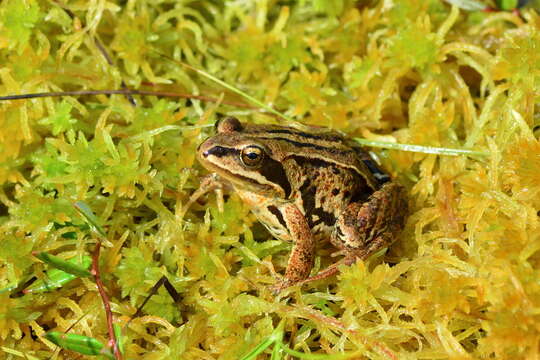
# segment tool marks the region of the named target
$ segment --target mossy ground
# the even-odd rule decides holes
[[[289,290],[288,296],[274,297],[268,288],[283,271],[290,246],[274,240],[259,225],[233,193],[225,199],[225,212],[219,212],[212,193],[182,216],[181,209],[205,172],[195,161],[196,146],[213,128],[167,131],[166,125],[211,125],[219,115],[234,115],[247,122],[276,122],[274,118],[253,109],[195,100],[136,96],[136,107],[121,95],[31,99],[0,102],[0,289],[21,282],[33,274],[42,279],[46,267],[30,253],[43,250],[65,258],[91,253],[96,238],[73,208],[74,201],[85,201],[101,219],[109,236],[99,260],[117,322],[124,325],[161,275],[166,275],[184,297],[179,309],[163,289],[145,306],[144,316],[132,320],[124,335],[128,359],[237,359],[255,347],[284,320],[284,341],[294,350],[324,354],[345,353],[368,359],[538,359],[540,338],[540,142],[540,16],[535,12],[466,13],[437,0],[372,1],[131,1],[127,2],[7,0],[0,2],[0,95],[69,90],[121,89],[123,83],[130,88],[204,95],[236,102],[246,101],[159,54],[164,54],[208,72],[302,122],[335,128],[357,137],[420,145],[477,150],[488,156],[454,157],[375,149],[384,167],[410,190],[411,214],[405,231],[389,252],[342,270],[340,276]],[[0,358],[74,359],[79,355],[68,351],[59,352],[42,338],[48,329],[92,336],[107,342],[105,312],[93,281],[79,278],[58,291],[14,297],[0,293]],[[330,245],[320,246],[317,269],[332,262]],[[95,43],[98,38],[115,64],[109,65]]]

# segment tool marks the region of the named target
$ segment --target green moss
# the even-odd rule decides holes
[[[75,214],[74,209],[68,198],[60,197],[56,197],[54,193],[44,193],[38,189],[20,188],[16,194],[17,203],[10,208],[10,215],[16,220],[25,225],[26,229],[33,230],[50,225],[54,222],[61,223],[72,220]]]
[[[367,81],[369,80],[368,75],[370,71],[375,65],[373,61],[369,59],[362,59],[357,57],[353,59],[350,63],[348,63],[344,70],[345,70],[344,77],[347,84],[351,89],[354,89],[362,86],[366,86]]]
[[[20,53],[26,47],[33,29],[41,17],[39,5],[38,5],[37,1],[30,1],[26,2],[14,0],[10,0],[5,3],[0,14],[6,38],[9,39],[10,48],[15,48],[18,44],[18,52]]]
[[[540,44],[540,36],[537,32],[530,34],[521,34],[509,35],[505,44],[501,48],[498,54],[499,61],[495,65],[496,76],[508,76],[512,81],[529,85],[528,87],[537,86],[540,81],[540,55],[538,51]]]
[[[111,44],[111,48],[118,54],[117,57],[123,60],[126,72],[130,75],[135,75],[140,69],[141,62],[142,62],[147,51],[146,43],[148,27],[148,17],[141,14],[141,15],[135,17],[127,16],[123,16],[117,24],[114,30],[116,35],[113,42]]]
[[[55,109],[54,114],[39,121],[40,124],[49,126],[53,135],[55,136],[63,132],[73,129],[73,125],[78,121],[72,118],[71,115],[72,105],[65,101],[63,101],[57,105]]]
[[[427,65],[434,62],[437,51],[437,47],[435,41],[435,34],[426,31],[418,26],[412,25],[399,31],[391,40],[391,45],[390,50],[391,54],[391,58],[396,60],[404,65],[421,69]]]
[[[74,96],[0,102],[0,352],[21,357],[70,359],[80,355],[63,350],[54,356],[42,338],[45,330],[90,335],[107,344],[107,327],[103,306],[92,278],[79,279],[55,291],[25,295],[8,293],[34,276],[42,279],[49,268],[30,254],[43,250],[66,259],[93,253],[97,235],[73,206],[79,200],[89,205],[106,234],[101,250],[100,267],[116,323],[124,327],[125,358],[239,359],[256,349],[261,359],[300,353],[307,359],[335,359],[338,354],[353,358],[380,359],[536,358],[538,354],[540,278],[540,143],[538,139],[540,17],[535,9],[521,9],[522,18],[512,13],[467,13],[438,0],[370,1],[202,1],[71,2],[7,0],[0,3],[0,94],[130,88],[224,99],[221,105],[205,100],[134,95],[135,105],[124,95]],[[354,137],[419,145],[469,149],[489,156],[456,157],[373,148],[383,167],[409,190],[411,213],[405,231],[389,249],[353,266],[341,268],[338,276],[291,289],[276,297],[269,289],[285,271],[291,245],[276,240],[258,223],[236,194],[226,192],[223,202],[213,192],[184,208],[206,172],[195,162],[196,147],[213,132],[212,124],[221,116],[234,115],[247,122],[274,123],[281,121],[255,109],[228,105],[245,100],[159,53],[206,71],[301,122],[334,128]],[[140,317],[130,319],[158,279],[166,275],[182,297],[176,304],[163,288],[145,305]],[[320,243],[317,250],[316,272],[335,261],[331,244]],[[113,62],[107,63],[94,39],[98,37]]]
[[[40,179],[42,183],[54,183],[54,179],[67,174],[68,163],[60,159],[58,150],[49,144],[46,144],[43,148],[35,152],[31,158],[32,163],[35,167],[35,171],[41,173]]]

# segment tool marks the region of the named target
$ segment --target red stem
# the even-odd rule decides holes
[[[109,299],[102,281],[101,281],[99,269],[99,258],[101,243],[98,241],[95,248],[92,259],[92,266],[91,271],[93,275],[105,309],[107,320],[108,329],[109,337],[109,343],[113,350],[116,360],[122,360],[122,355],[119,350],[119,349],[114,332],[113,325],[113,317],[109,301]]]

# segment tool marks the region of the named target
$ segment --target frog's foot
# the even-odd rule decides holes
[[[388,245],[391,240],[389,240],[389,234],[385,233],[373,240],[367,249],[358,249],[349,251],[345,250],[346,256],[342,259],[334,263],[318,273],[305,279],[296,282],[287,286],[298,285],[302,285],[311,282],[324,279],[338,274],[340,265],[350,266],[357,262],[356,261],[365,259],[378,250]]]
[[[274,285],[270,286],[272,293],[276,295],[285,289],[292,286],[299,285],[301,286],[307,283],[331,277],[339,273],[339,267],[342,265],[349,266],[353,264],[358,260],[363,260],[378,250],[388,245],[391,241],[388,233],[384,233],[370,242],[369,246],[364,249],[345,250],[345,257],[329,266],[325,269],[312,276],[303,279],[299,278],[293,279],[285,279],[277,281]]]
[[[304,279],[299,279],[295,281],[286,279],[277,281],[275,284],[269,287],[272,293],[275,295],[279,294],[282,291],[289,287],[297,285],[301,286],[307,283],[315,281],[324,279],[336,275],[339,271],[339,265],[352,265],[358,258],[354,256],[346,256],[346,257],[336,262],[325,269],[314,275]]]
[[[220,177],[216,173],[212,173],[203,177],[201,181],[198,189],[194,192],[192,194],[186,203],[179,212],[177,216],[178,220],[182,220],[184,216],[190,207],[200,198],[207,193],[212,191],[216,191],[218,208],[220,212],[223,212],[224,203],[223,196],[223,189],[224,185]]]
[[[294,281],[285,279],[286,280],[278,280],[275,284],[270,286],[269,288],[274,295],[276,295],[287,288],[292,286],[299,285],[301,286],[307,283],[327,278],[339,273],[339,266],[343,264],[348,265],[353,264],[356,260],[356,258],[354,259],[347,257],[331,265],[327,268],[312,276],[305,279],[298,280]]]

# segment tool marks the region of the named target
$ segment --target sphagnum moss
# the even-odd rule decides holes
[[[270,340],[295,351],[294,356],[342,354],[371,359],[462,359],[469,358],[534,359],[539,357],[540,257],[539,217],[540,203],[540,157],[538,104],[540,91],[540,18],[534,10],[523,10],[520,16],[510,13],[466,13],[437,0],[387,2],[327,1],[205,1],[60,2],[6,0],[0,3],[0,95],[53,91],[132,88],[205,95],[239,102],[238,97],[204,77],[157,54],[165,54],[211,74],[299,121],[341,130],[353,137],[434,147],[476,150],[490,156],[457,157],[392,150],[374,150],[386,169],[409,188],[411,213],[406,230],[390,251],[344,269],[338,277],[305,286],[275,299],[267,289],[286,262],[289,246],[274,240],[261,229],[234,193],[226,197],[222,213],[213,193],[183,214],[184,206],[204,173],[194,158],[195,148],[212,130],[199,126],[213,123],[218,115],[236,115],[246,121],[275,123],[276,119],[254,110],[193,100],[135,96],[136,106],[124,95],[52,98],[0,102],[0,288],[14,286],[34,275],[42,279],[47,269],[31,252],[45,251],[66,259],[89,254],[97,240],[72,204],[82,200],[98,215],[108,234],[99,260],[117,324],[124,325],[157,280],[165,274],[183,297],[179,308],[162,289],[124,331],[125,358],[239,359]],[[107,324],[93,281],[79,278],[54,291],[10,297],[9,291],[0,292],[0,350],[5,358],[49,358],[56,350],[44,337],[46,331],[67,331],[107,342]],[[322,246],[317,261],[321,269],[331,260],[329,247]],[[74,359],[75,353],[64,350],[54,355],[56,359]],[[95,39],[107,49],[112,65],[102,55]],[[151,131],[177,125],[182,131]],[[270,358],[271,345],[258,358]]]

